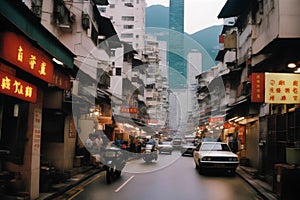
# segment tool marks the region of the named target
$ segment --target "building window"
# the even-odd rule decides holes
[[[134,25],[123,25],[123,28],[126,29],[133,29]]]
[[[125,3],[123,4],[127,7],[133,7],[133,4],[131,3]]]
[[[139,37],[139,35],[136,35],[137,40]]]
[[[136,3],[139,4],[139,0],[136,0]]]
[[[134,21],[134,16],[123,16],[120,18],[124,21]]]
[[[116,68],[116,76],[121,76],[122,68]]]
[[[146,101],[153,101],[153,98],[151,97],[146,97]]]
[[[110,4],[110,8],[115,8],[115,4]]]
[[[133,33],[124,33],[126,34],[121,34],[121,38],[133,38]]]

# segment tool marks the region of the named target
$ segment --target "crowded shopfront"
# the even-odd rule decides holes
[[[63,168],[68,168],[68,158],[60,158],[66,160],[64,164],[57,164],[60,162],[51,159],[51,154],[62,155],[50,151],[46,145],[58,140],[65,137],[65,133],[70,133],[71,139],[75,141],[73,131],[69,128],[72,121],[71,116],[71,110],[62,110],[64,101],[62,97],[66,90],[70,90],[70,80],[68,72],[60,65],[54,62],[53,58],[60,59],[63,65],[67,67],[72,68],[72,62],[74,55],[66,48],[36,20],[26,6],[21,3],[14,3],[5,1],[1,8],[0,23],[3,25],[0,33],[0,79],[1,83],[0,90],[0,168],[1,194],[17,196],[27,196],[33,199],[38,197],[41,188],[40,181],[42,161],[45,158],[50,159],[53,164]],[[65,147],[59,149],[65,154],[69,153]]]

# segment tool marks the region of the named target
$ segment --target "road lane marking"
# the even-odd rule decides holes
[[[99,173],[101,174],[96,175],[96,177],[92,177],[94,178],[88,180],[87,182],[83,183],[83,187],[85,187],[91,183],[95,181],[101,177],[104,176],[104,173]]]
[[[68,200],[71,200],[77,196],[82,192],[84,191],[82,188],[80,189],[74,194],[70,197],[69,196]]]
[[[125,186],[128,182],[134,178],[134,175],[132,176],[121,185],[120,187],[115,190],[116,193],[120,191],[124,186],[125,188]]]
[[[95,181],[101,177],[105,175],[102,173],[101,173],[99,174],[94,177],[90,179],[89,179],[81,184],[81,185],[76,187],[72,189],[67,192],[67,195],[71,196],[65,199],[71,200],[77,196],[85,190],[83,188]]]

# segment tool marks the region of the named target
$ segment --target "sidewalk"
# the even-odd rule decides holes
[[[249,167],[241,166],[239,166],[236,171],[237,174],[242,178],[249,184],[266,200],[277,200],[277,196],[272,190],[272,186],[271,186],[267,183],[261,180],[254,177],[254,172],[255,170]]]
[[[54,190],[50,192],[44,193],[40,193],[40,197],[35,200],[52,200],[68,191],[69,190],[78,185],[84,181],[101,172],[105,170],[104,167],[98,167],[96,168],[92,166],[87,167],[79,168],[75,169],[74,175],[71,176],[65,183],[57,184],[51,186]],[[127,160],[129,161],[137,158],[134,157],[131,157]],[[76,171],[77,169],[77,173]]]
[[[51,186],[53,189],[53,191],[45,193],[40,193],[40,197],[35,200],[48,200],[53,199],[61,195],[72,188],[78,185],[89,178],[104,170],[104,167],[97,168],[90,166],[91,167],[79,168],[77,169],[78,171],[74,173],[74,175],[69,178],[65,183],[56,184]]]

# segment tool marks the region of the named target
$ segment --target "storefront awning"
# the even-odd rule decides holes
[[[124,46],[124,51],[125,53],[129,53],[138,54],[138,52],[137,51],[133,49],[132,45],[127,43],[128,42],[122,42],[122,43]]]
[[[133,126],[141,129],[147,133],[150,134],[154,134],[155,132],[155,130],[154,130],[148,125],[144,122],[138,119],[132,118],[126,116],[118,115],[113,115],[114,122],[117,123],[127,123]]]
[[[225,55],[227,50],[220,50],[217,55],[215,59],[217,61],[222,61],[223,63],[224,57]]]
[[[100,5],[109,5],[109,4],[108,0],[92,0],[95,4]]]
[[[251,1],[252,0],[242,0],[244,1],[238,0],[227,0],[227,2],[225,4],[217,17],[220,18],[227,18],[231,17],[238,16],[244,12],[249,5]]]
[[[110,19],[102,16],[101,15],[96,5],[94,5],[93,10],[94,15],[98,26],[98,34],[105,37],[107,40],[111,48],[120,48],[121,46],[121,42],[113,25]]]

